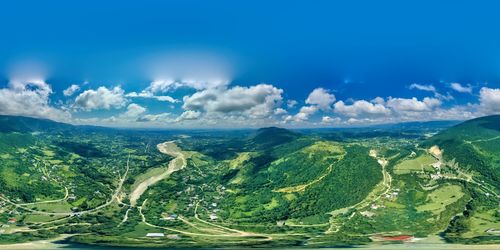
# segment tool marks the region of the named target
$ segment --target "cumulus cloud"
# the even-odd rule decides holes
[[[72,84],[72,85],[68,87],[68,88],[63,91],[64,96],[68,96],[67,97],[71,96],[75,93],[80,90],[80,87],[78,85],[74,84]]]
[[[59,121],[68,121],[71,117],[70,113],[50,105],[50,101],[49,97],[52,93],[51,86],[41,79],[12,79],[6,88],[0,88],[0,114],[9,115],[18,115],[52,119]]]
[[[342,122],[341,121],[341,118],[337,117],[334,118],[329,116],[323,116],[321,122],[325,124],[338,123]]]
[[[194,120],[198,119],[201,115],[201,112],[197,111],[189,110],[185,111],[176,119],[177,122],[181,121],[190,120]]]
[[[480,98],[479,96],[480,104],[480,108],[483,113],[488,114],[499,114],[500,112],[500,89],[495,89],[484,87],[483,86],[480,90]]]
[[[458,92],[463,93],[472,93],[472,86],[470,85],[464,86],[459,83],[451,83],[450,86],[452,89]]]
[[[157,92],[163,93],[171,91],[183,87],[192,88],[197,90],[201,90],[205,89],[222,87],[228,85],[228,81],[207,81],[185,80],[180,81],[172,80],[156,80],[150,83],[150,85],[143,91],[154,93],[159,93]]]
[[[292,116],[293,115],[289,115],[284,118],[284,122],[288,122],[292,121],[299,122],[303,122],[308,121],[311,115],[315,114],[318,110],[319,108],[316,106],[303,106],[296,115]]]
[[[288,113],[285,109],[281,108],[278,108],[274,110],[274,114],[277,115],[282,115]]]
[[[329,93],[330,91],[323,88],[316,88],[310,93],[305,102],[306,104],[317,105],[321,110],[326,111],[330,110],[331,109],[331,105],[335,102],[336,98],[333,94]]]
[[[339,101],[334,104],[334,112],[348,117],[371,116],[384,116],[388,115],[392,112],[383,105],[379,103],[371,103],[367,101],[363,100],[359,100],[354,102],[350,105],[345,104],[343,101]],[[379,101],[381,100],[376,100]]]
[[[123,117],[130,118],[136,118],[145,113],[147,110],[146,108],[135,103],[132,103],[127,106],[127,110],[123,115]]]
[[[210,113],[218,113],[233,114],[237,113],[243,115],[254,118],[265,117],[273,114],[274,109],[280,106],[282,101],[282,96],[283,90],[277,88],[268,84],[260,84],[252,86],[246,87],[237,86],[230,88],[212,88],[196,92],[190,96],[185,96],[183,99],[184,103],[182,107],[186,110],[203,111]]]
[[[95,90],[91,89],[83,92],[75,98],[74,108],[89,111],[100,109],[120,108],[125,106],[127,102],[124,94],[124,90],[119,86],[109,89],[106,87],[102,86]]]
[[[227,81],[203,81],[185,80],[181,81],[171,80],[156,80],[151,82],[149,86],[140,92],[133,92],[129,93],[125,96],[135,98],[146,98],[155,99],[159,101],[163,101],[175,103],[180,101],[172,97],[167,95],[157,95],[157,93],[164,93],[171,92],[178,89],[183,87],[190,88],[197,90],[213,89],[221,87],[225,87],[228,83]]]
[[[410,99],[404,98],[394,98],[390,97],[387,101],[386,105],[392,109],[398,112],[421,112],[430,111],[434,108],[439,106],[443,103],[439,99],[426,97],[421,101],[414,97]]]

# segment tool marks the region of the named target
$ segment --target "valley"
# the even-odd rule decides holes
[[[153,131],[116,130],[96,127],[81,127],[41,120],[19,117],[4,117],[0,129],[0,243],[4,245],[58,239],[67,244],[85,244],[105,246],[156,247],[230,247],[234,246],[263,247],[324,247],[395,243],[413,244],[437,237],[442,244],[500,244],[499,184],[500,158],[500,116],[489,116],[465,122],[450,128],[444,127],[406,130],[398,133],[339,130],[288,130],[275,127],[244,131]]]

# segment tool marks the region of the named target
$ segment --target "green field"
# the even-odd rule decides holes
[[[394,171],[395,174],[406,174],[418,172],[428,171],[432,171],[434,167],[430,166],[437,161],[431,156],[427,154],[423,154],[413,159],[412,158],[404,160],[397,165],[395,166]]]
[[[426,211],[431,212],[435,214],[439,214],[445,210],[448,205],[452,204],[461,198],[464,194],[461,187],[457,185],[445,185],[433,191],[427,195],[426,204],[417,207],[417,211],[422,212]]]

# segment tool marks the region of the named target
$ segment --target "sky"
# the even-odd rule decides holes
[[[229,0],[197,1],[188,0],[176,1],[20,1],[0,2],[0,114],[38,117],[76,124],[85,124],[122,127],[181,128],[238,128],[272,126],[292,127],[340,127],[412,121],[447,120],[461,120],[500,113],[500,21],[498,1],[292,1],[233,1]]]

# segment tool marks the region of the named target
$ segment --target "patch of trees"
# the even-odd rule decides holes
[[[346,207],[354,204],[365,198],[382,179],[381,167],[373,158],[368,156],[368,149],[360,146],[353,146],[346,149],[347,155],[340,161],[334,165],[332,172],[328,175],[320,182],[305,190],[303,194],[291,204],[291,215],[294,217],[305,217],[317,214],[325,214],[339,208]]]
[[[91,158],[95,158],[106,157],[107,155],[102,151],[98,149],[93,145],[89,143],[83,143],[68,141],[58,141],[54,143],[60,147],[66,150],[67,151],[72,152],[79,155],[83,157]]]

